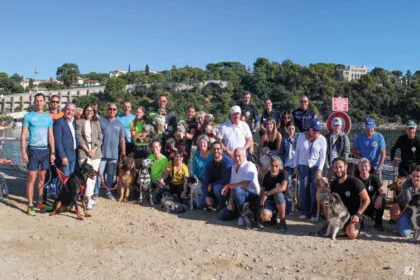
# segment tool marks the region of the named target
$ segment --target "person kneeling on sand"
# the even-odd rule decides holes
[[[288,172],[282,168],[281,159],[277,156],[273,156],[270,160],[270,171],[265,176],[262,182],[261,191],[260,205],[263,209],[260,214],[260,222],[268,222],[272,220],[273,214],[277,213],[277,218],[279,221],[279,229],[283,231],[287,231],[286,218],[286,192],[288,184]],[[258,227],[262,228],[261,223]]]

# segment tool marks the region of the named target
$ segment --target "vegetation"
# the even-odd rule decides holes
[[[152,73],[148,64],[144,71],[127,73],[110,79],[107,74],[91,72],[80,76],[97,81],[106,86],[105,93],[97,96],[81,97],[77,99],[78,106],[84,106],[93,99],[99,101],[101,110],[105,108],[107,102],[114,102],[118,104],[125,99],[132,100],[133,106],[141,105],[150,110],[157,106],[154,102],[159,94],[168,95],[169,105],[181,118],[185,117],[186,108],[190,105],[196,106],[197,110],[202,110],[214,114],[218,122],[226,120],[230,106],[238,103],[244,90],[252,91],[252,102],[262,111],[264,98],[272,98],[274,108],[283,111],[297,109],[299,97],[307,94],[310,98],[312,107],[324,121],[331,112],[331,98],[340,96],[349,98],[349,113],[354,121],[360,121],[369,115],[381,122],[403,122],[408,119],[420,120],[420,71],[403,73],[397,69],[389,71],[381,68],[375,68],[369,73],[356,81],[339,80],[337,73],[346,67],[340,64],[319,63],[303,66],[288,60],[281,62],[271,62],[265,58],[257,58],[252,69],[238,62],[228,62],[210,63],[203,69],[186,66],[179,68],[173,64],[170,70],[165,70],[159,73]],[[77,65],[66,63],[57,69],[57,78],[61,80],[69,87],[80,74]],[[18,92],[19,75],[8,78],[6,73],[0,73],[0,92]],[[228,87],[222,87],[217,83],[198,84],[210,80],[228,81]],[[126,85],[130,85],[130,90],[125,90]]]

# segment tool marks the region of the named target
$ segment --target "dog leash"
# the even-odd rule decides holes
[[[99,169],[98,170],[98,171],[101,181],[102,186],[107,190],[111,191],[116,189],[119,185],[118,177],[117,176],[116,184],[115,186],[111,188],[106,186],[105,181],[104,183],[104,179]]]

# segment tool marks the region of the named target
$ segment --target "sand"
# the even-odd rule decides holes
[[[309,236],[308,233],[315,230],[315,225],[308,221],[298,221],[296,212],[288,216],[288,233],[281,233],[273,226],[266,226],[263,231],[247,230],[237,227],[236,221],[228,222],[218,221],[216,213],[197,210],[175,215],[163,212],[150,206],[133,203],[114,202],[101,197],[91,213],[92,217],[79,222],[71,212],[51,217],[46,213],[38,213],[36,217],[26,216],[25,179],[6,175],[11,194],[0,206],[0,279],[194,279],[420,279],[420,242],[412,244],[405,238],[397,237],[394,226],[385,221],[386,232],[378,232],[373,229],[373,223],[368,222],[358,241],[339,238],[335,241],[328,238]],[[405,275],[406,267],[414,269],[413,276]]]

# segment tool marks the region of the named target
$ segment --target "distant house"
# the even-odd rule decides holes
[[[20,83],[20,85],[24,88],[28,87],[29,85],[29,79],[27,78],[23,78]]]
[[[116,69],[110,72],[109,73],[109,77],[118,77],[120,75],[125,74],[128,72],[122,69]]]
[[[362,76],[367,74],[368,72],[368,70],[366,66],[355,66],[352,65],[348,66],[344,69],[339,70],[337,74],[339,80],[343,80],[344,79],[348,81],[359,80]]]
[[[158,72],[153,70],[149,70],[149,73],[153,74],[157,74]],[[146,74],[146,71],[144,70],[139,70],[139,73]]]

